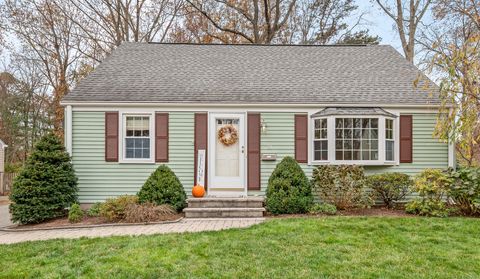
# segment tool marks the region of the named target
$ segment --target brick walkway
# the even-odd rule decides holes
[[[0,231],[0,244],[8,244],[29,241],[54,239],[63,238],[98,237],[130,235],[146,235],[172,233],[194,232],[207,231],[216,231],[233,228],[244,228],[261,223],[266,219],[262,218],[233,218],[229,219],[224,218],[220,219],[184,219],[179,222],[175,223],[152,225],[126,226],[68,229],[48,230],[21,232],[8,232]]]

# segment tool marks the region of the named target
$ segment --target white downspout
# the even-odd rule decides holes
[[[71,105],[67,105],[65,109],[65,147],[67,152],[72,156],[72,107]]]

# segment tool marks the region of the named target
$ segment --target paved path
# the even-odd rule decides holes
[[[11,221],[10,220],[10,216],[8,207],[10,207],[7,205],[0,205],[0,228],[3,227],[7,226],[12,225]]]
[[[194,232],[207,231],[216,231],[233,228],[244,228],[261,223],[266,219],[263,218],[221,218],[216,219],[184,219],[179,222],[166,224],[150,225],[128,226],[101,227],[93,228],[49,230],[20,232],[8,232],[0,231],[0,244],[8,244],[28,241],[64,238],[99,237],[126,235],[146,235],[172,233]]]

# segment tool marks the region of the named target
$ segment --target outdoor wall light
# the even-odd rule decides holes
[[[261,133],[264,134],[266,133],[267,129],[267,125],[264,119],[262,117],[261,122]]]

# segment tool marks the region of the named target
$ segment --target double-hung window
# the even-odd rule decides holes
[[[152,155],[151,148],[151,134],[152,134],[150,122],[151,122],[151,115],[125,115],[124,120],[124,144],[123,149],[124,155],[124,159],[129,160],[150,160]]]
[[[388,119],[385,119],[385,160],[388,161],[394,161],[394,148],[394,121],[391,119],[386,118]]]
[[[314,122],[314,160],[319,161],[327,161],[328,159],[328,150],[327,125],[327,121],[326,117],[321,119],[315,119]]]

